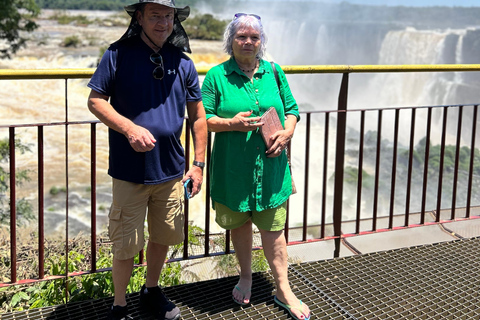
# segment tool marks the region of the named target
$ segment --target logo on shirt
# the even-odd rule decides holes
[[[173,73],[173,74],[177,74],[176,73],[175,69],[170,70],[169,68],[168,71],[167,69],[168,75],[169,75]]]

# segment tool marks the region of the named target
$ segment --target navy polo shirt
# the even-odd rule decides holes
[[[109,168],[108,173],[114,178],[135,183],[148,184],[157,184],[183,176],[185,167],[184,151],[180,141],[184,120],[186,102],[201,101],[201,96],[197,72],[192,61],[176,47],[168,43],[163,46],[160,52],[163,58],[165,74],[163,80],[158,80],[153,77],[152,72],[157,65],[151,62],[149,57],[154,51],[137,35],[136,37],[112,44],[103,56],[101,61],[90,81],[88,87],[99,93],[110,97],[110,103],[117,112],[150,131],[157,141],[153,150],[146,152],[137,152],[132,148],[124,135],[109,128]]]

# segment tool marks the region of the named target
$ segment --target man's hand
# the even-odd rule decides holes
[[[125,134],[130,144],[135,151],[140,152],[146,152],[152,150],[155,146],[156,140],[153,136],[150,131],[142,127],[137,125],[133,125],[129,131]]]
[[[133,149],[138,152],[144,152],[152,150],[154,148],[156,141],[152,134],[146,129],[133,123],[131,120],[119,114],[108,101],[109,97],[101,94],[93,90],[91,90],[88,100],[88,106],[90,111],[101,121],[110,128],[126,136]]]
[[[194,196],[200,192],[203,181],[203,169],[199,167],[195,166],[192,166],[186,174],[182,180],[182,184],[190,178],[192,180],[193,184],[191,195]]]

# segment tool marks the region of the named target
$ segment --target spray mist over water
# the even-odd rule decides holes
[[[378,20],[373,16],[364,16],[360,19],[353,19],[359,7],[346,4],[336,6],[316,3],[271,3],[267,6],[243,2],[240,6],[233,5],[216,14],[228,20],[237,12],[246,12],[260,15],[268,37],[267,52],[269,58],[282,65],[344,65],[461,64],[478,63],[480,55],[480,31],[476,26],[451,29],[449,25],[441,26],[441,21],[437,19],[435,28],[423,27],[415,22]],[[410,106],[424,106],[470,104],[479,102],[480,73],[430,73],[350,74],[348,109],[365,109]],[[328,159],[324,159],[324,115],[311,116],[313,125],[311,134],[310,155],[309,223],[319,223],[322,190],[319,183],[323,178],[323,165],[326,160],[328,169],[326,176],[328,180],[327,195],[327,222],[332,222],[333,200],[333,186],[336,116],[332,114],[330,125]],[[292,92],[300,106],[300,111],[325,110],[336,110],[341,79],[341,75],[316,74],[312,75],[287,75]],[[305,117],[298,125],[292,145],[294,176],[299,193],[291,198],[291,207],[294,211],[290,221],[292,226],[302,224],[305,141]],[[358,167],[358,159],[354,156],[358,149],[359,114],[350,113],[347,121],[352,137],[347,137],[346,167]],[[411,115],[410,111],[401,113],[400,121],[399,154],[408,150]],[[383,117],[382,138],[391,149],[393,142],[394,112],[385,112]],[[406,195],[399,190],[406,185],[406,174],[401,167],[397,174],[396,213],[403,213]],[[356,192],[346,185],[344,197],[344,216],[354,219]],[[390,189],[391,176],[389,172],[393,155],[382,155],[381,174],[382,188]],[[426,112],[418,111],[415,129],[415,146],[426,136]],[[465,108],[461,144],[469,145],[471,137],[471,109]],[[432,144],[440,144],[442,118],[440,112],[433,114]],[[455,144],[457,110],[452,109],[449,115],[447,144]],[[373,195],[363,190],[362,217],[371,216]],[[429,187],[428,206],[436,203],[436,181],[432,180]],[[421,194],[421,189],[414,186],[411,210],[420,210],[420,200],[414,197]],[[377,132],[376,116],[372,116],[366,123],[366,131]],[[369,175],[374,175],[373,160],[366,158],[364,162],[364,169]],[[388,202],[380,199],[379,215],[387,214]],[[423,176],[423,169],[415,168],[414,175]],[[474,189],[475,202],[480,202],[477,195],[480,191]],[[480,133],[477,129],[477,149],[480,144]],[[205,12],[215,12],[215,8],[204,8]],[[365,157],[374,157],[373,153],[367,151]],[[458,183],[463,187],[466,177]],[[464,205],[464,198],[457,205]]]

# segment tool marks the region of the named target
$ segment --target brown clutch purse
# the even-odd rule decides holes
[[[270,136],[277,131],[284,129],[281,123],[278,115],[274,107],[270,107],[261,117],[261,121],[264,123],[260,130],[260,132],[268,150],[273,143],[273,140],[270,140]]]

